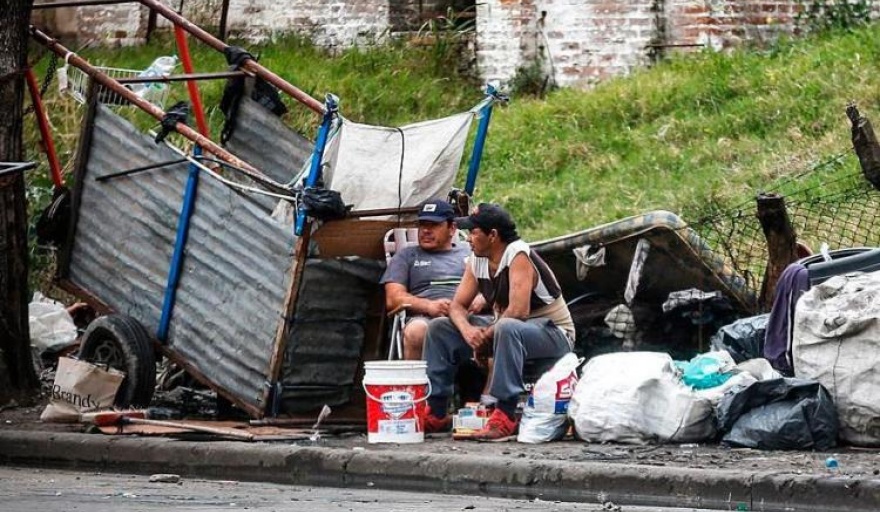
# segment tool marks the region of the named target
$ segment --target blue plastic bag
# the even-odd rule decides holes
[[[687,362],[681,361],[675,361],[676,366],[683,372],[682,380],[685,384],[697,390],[713,388],[725,383],[733,375],[730,371],[735,364],[728,352],[718,351],[701,354]]]

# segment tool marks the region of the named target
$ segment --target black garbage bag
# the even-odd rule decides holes
[[[724,396],[716,409],[720,431],[724,433],[722,442],[731,446],[773,450],[826,450],[836,445],[838,434],[838,418],[835,406],[828,391],[816,381],[792,378],[780,378],[756,382],[733,393]]]
[[[319,187],[308,187],[303,190],[302,199],[306,213],[310,216],[317,219],[326,220],[340,219],[345,217],[351,208],[351,205],[346,205],[342,199],[340,192]]]
[[[769,313],[738,320],[722,327],[718,331],[710,340],[711,347],[715,350],[727,350],[737,364],[747,360],[763,357],[764,338],[769,317]]]

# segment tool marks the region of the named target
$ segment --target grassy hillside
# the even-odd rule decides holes
[[[801,172],[836,155],[851,152],[844,106],[848,100],[856,100],[864,114],[880,123],[880,29],[877,25],[856,31],[827,34],[804,40],[778,43],[768,49],[685,55],[625,78],[609,81],[591,91],[559,90],[542,99],[515,96],[509,106],[495,110],[487,143],[476,198],[506,204],[518,218],[526,239],[535,240],[574,231],[652,209],[669,209],[689,216],[709,202],[747,199],[779,177]],[[341,96],[343,115],[355,121],[394,126],[457,112],[473,106],[481,99],[480,86],[456,76],[453,54],[441,49],[401,44],[379,48],[353,50],[330,57],[296,39],[288,38],[250,51],[261,56],[261,62],[317,98],[329,91]],[[144,69],[154,57],[175,51],[169,40],[138,48],[81,50],[94,63]],[[48,99],[68,169],[72,165],[71,150],[76,138],[76,105],[52,92]],[[226,68],[222,55],[193,43],[198,71],[214,71]],[[291,125],[311,129],[319,119],[303,109],[288,116]],[[203,87],[208,105],[218,105],[223,83],[217,82]],[[842,159],[844,169],[852,170],[857,162],[850,154]],[[220,113],[211,107],[212,124],[220,125]],[[37,203],[48,194],[33,190]]]

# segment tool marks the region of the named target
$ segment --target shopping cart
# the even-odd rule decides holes
[[[141,84],[125,86],[137,91],[144,91],[137,93],[147,100],[163,109],[170,89],[169,84],[160,82],[146,82],[141,89]],[[91,79],[87,74],[77,67],[68,67],[69,91],[72,97],[80,103],[85,104],[86,96]],[[132,78],[140,76],[143,70],[139,70],[99,66],[95,66],[95,69],[110,78],[116,80],[124,78]],[[103,104],[114,106],[130,106],[129,102],[118,94],[99,85],[98,101]]]

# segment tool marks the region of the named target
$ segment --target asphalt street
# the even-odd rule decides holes
[[[317,511],[383,512],[412,511],[450,512],[469,511],[481,512],[500,511],[657,512],[706,512],[695,509],[636,507],[618,507],[612,503],[566,503],[537,500],[514,500],[479,497],[413,493],[365,489],[340,489],[184,478],[177,482],[150,482],[150,476],[68,471],[0,466],[0,512],[40,511],[45,512],[87,511],[91,512],[220,511],[226,512],[244,510],[262,512]]]

